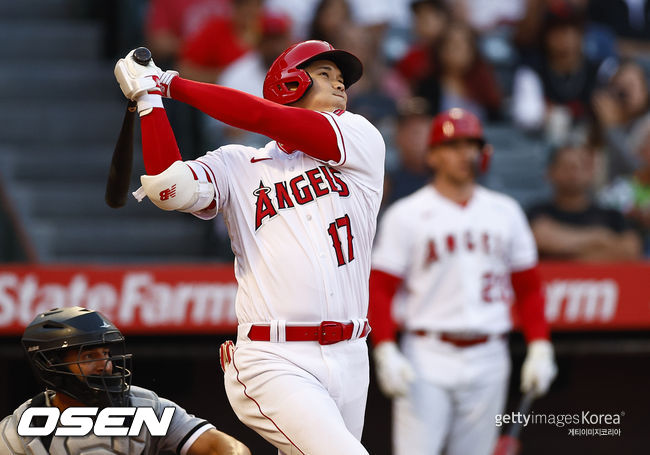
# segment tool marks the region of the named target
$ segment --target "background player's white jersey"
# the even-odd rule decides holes
[[[138,387],[132,386],[129,392],[129,406],[138,407],[152,407],[159,420],[165,407],[175,407],[174,414],[166,436],[160,437],[152,437],[144,424],[139,435],[134,437],[98,437],[91,433],[83,437],[73,437],[53,436],[48,448],[41,437],[22,437],[17,434],[17,426],[23,412],[30,406],[50,406],[51,390],[37,397],[43,403],[34,403],[31,398],[0,422],[0,455],[77,455],[81,454],[104,455],[155,455],[166,450],[183,455],[200,435],[215,426],[204,420],[189,414],[182,408],[171,401],[159,397],[152,391]]]
[[[537,264],[537,250],[526,217],[517,203],[508,196],[477,186],[471,199],[463,206],[443,197],[431,184],[398,201],[387,210],[381,222],[373,256],[373,268],[404,278],[402,289],[396,296],[396,303],[403,316],[403,325],[406,330],[419,330],[453,332],[475,332],[489,334],[502,334],[511,328],[509,305],[512,299],[510,272],[527,269]]]
[[[319,322],[325,320],[347,321],[366,317],[367,311],[371,248],[375,232],[376,219],[382,195],[385,146],[379,131],[363,117],[349,112],[337,111],[321,113],[330,123],[337,136],[341,157],[339,162],[321,162],[300,151],[287,153],[274,141],[259,149],[237,145],[224,146],[194,161],[187,162],[199,177],[206,170],[216,187],[217,208],[196,213],[201,218],[211,218],[221,211],[227,224],[235,257],[235,272],[239,287],[236,302],[237,317],[240,323],[285,320],[291,322]]]

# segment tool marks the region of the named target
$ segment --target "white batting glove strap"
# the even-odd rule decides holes
[[[159,80],[159,87],[162,93],[162,96],[166,98],[171,98],[170,86],[173,78],[179,75],[178,71],[170,70],[166,70],[168,71],[163,72]]]
[[[554,350],[552,344],[546,340],[535,340],[528,344],[527,353],[526,357],[522,366],[521,375],[521,389],[524,394],[532,390],[538,396],[544,395],[548,390],[557,373],[557,367],[554,360]]]
[[[139,97],[137,103],[137,108],[140,118],[152,112],[153,108],[164,108],[161,95],[157,92],[156,94],[146,93]]]
[[[415,379],[415,372],[410,362],[400,351],[395,342],[389,341],[378,343],[373,352],[374,358],[376,365],[376,371],[380,389],[387,396],[392,398],[395,397],[407,395],[411,382]]]

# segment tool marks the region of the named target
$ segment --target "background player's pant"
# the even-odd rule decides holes
[[[438,340],[407,336],[403,341],[404,352],[414,364],[418,377],[411,387],[407,396],[393,401],[393,445],[395,455],[438,455],[446,448],[445,455],[491,455],[498,436],[498,429],[495,424],[495,416],[504,410],[510,371],[510,359],[506,343],[502,339],[471,347],[460,348]]]
[[[225,369],[225,389],[232,407],[240,420],[258,433],[285,454],[333,455],[338,454],[355,455],[368,453],[359,442],[362,432],[369,380],[369,370],[366,338],[322,346],[315,342],[294,342],[276,343],[244,340],[240,338],[237,343],[232,362]]]

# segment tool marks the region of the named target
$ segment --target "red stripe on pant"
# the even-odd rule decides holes
[[[243,386],[244,390],[244,395],[256,404],[261,415],[270,421],[275,427],[301,454],[306,455],[288,436],[284,433],[272,419],[263,412],[259,403],[247,393],[247,388],[245,384],[240,380],[239,375],[239,371],[236,365],[235,356],[235,352],[233,352],[232,359],[232,363],[237,373],[236,377],[238,382]]]

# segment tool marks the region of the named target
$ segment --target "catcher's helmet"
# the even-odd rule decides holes
[[[484,172],[488,169],[491,151],[487,149],[480,120],[472,113],[466,110],[459,108],[453,108],[442,112],[435,116],[433,120],[429,138],[429,146],[432,147],[459,139],[473,139],[477,141],[481,150],[480,161],[477,165],[479,172]]]
[[[363,71],[362,65],[359,59],[351,53],[336,49],[330,44],[324,41],[314,40],[307,40],[293,45],[284,51],[274,62],[268,71],[263,84],[263,95],[265,99],[281,104],[288,104],[298,101],[312,85],[311,77],[303,68],[315,60],[328,60],[334,62],[341,71],[346,89],[360,79]]]
[[[125,354],[123,335],[115,326],[98,312],[80,307],[55,308],[40,314],[25,329],[22,339],[22,343],[31,366],[40,382],[46,387],[66,394],[89,406],[127,406],[126,394],[130,388],[131,374],[130,368],[131,354]],[[104,362],[104,373],[85,375],[81,369],[74,368],[74,372],[68,367],[86,362],[99,362]],[[106,346],[110,351],[110,357],[90,360],[80,359],[83,350]],[[65,361],[64,356],[71,351],[76,352],[76,358],[72,361]],[[110,361],[112,369],[106,368]]]

